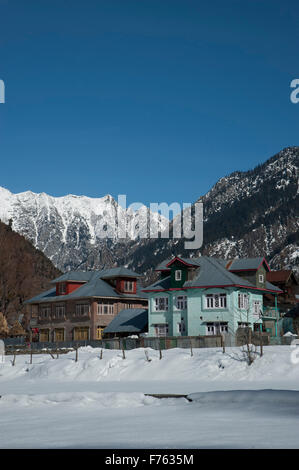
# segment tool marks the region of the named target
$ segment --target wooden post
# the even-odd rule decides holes
[[[122,358],[125,359],[126,359],[124,347],[124,342],[122,342]]]
[[[223,350],[223,355],[225,352],[225,336],[223,335],[221,335],[221,343]]]
[[[192,342],[192,338],[190,338],[190,343],[191,357],[193,357],[193,351]]]
[[[15,366],[16,358],[16,353],[14,353],[14,358],[13,359],[12,366]]]
[[[248,340],[248,344],[251,344],[252,342],[252,332],[251,327],[249,327]]]
[[[33,360],[32,355],[33,357],[32,346],[30,349],[30,364],[32,364]]]
[[[78,346],[75,347],[76,353],[75,362],[78,362]]]
[[[161,344],[159,340],[159,357],[160,361],[162,359],[162,355]]]
[[[52,358],[52,359],[56,359],[55,358],[51,351],[49,349],[48,352]]]
[[[148,351],[147,350],[143,351],[145,352],[145,354],[147,362],[151,362],[151,359],[149,358]]]
[[[263,354],[263,340],[261,331],[259,332],[260,340],[260,355],[262,358]]]
[[[101,349],[100,356],[101,361],[103,358],[103,349]]]

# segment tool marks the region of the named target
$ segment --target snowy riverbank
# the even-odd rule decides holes
[[[149,363],[143,349],[128,351],[124,360],[121,351],[104,350],[100,360],[100,350],[88,347],[79,349],[79,361],[75,362],[74,352],[53,359],[48,355],[33,355],[33,364],[29,364],[30,356],[17,356],[15,366],[11,365],[12,356],[6,356],[6,363],[0,367],[0,424],[2,429],[0,447],[45,448],[77,447],[128,448],[144,447],[196,448],[209,447],[217,448],[230,447],[299,447],[297,430],[299,422],[299,365],[291,362],[291,348],[282,346],[264,347],[264,356],[259,358],[250,366],[244,361],[239,348],[228,348],[224,355],[221,349],[195,349],[192,358],[189,350],[177,349],[164,351],[162,361],[157,351],[149,350]],[[176,393],[191,394],[193,403],[181,398],[160,399],[145,396],[144,393]]]

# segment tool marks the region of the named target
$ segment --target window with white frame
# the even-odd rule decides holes
[[[76,314],[77,316],[81,316],[88,315],[89,313],[89,304],[77,304],[76,307]]]
[[[124,290],[127,292],[133,292],[134,290],[134,281],[125,281],[124,286]]]
[[[263,274],[259,274],[259,281],[260,283],[264,283],[264,275]]]
[[[228,333],[228,323],[224,322],[222,323],[220,323],[220,333]]]
[[[168,311],[168,297],[158,297],[154,299],[154,307],[155,311]]]
[[[262,310],[261,303],[261,301],[254,301],[253,303],[253,307],[254,315],[259,316]]]
[[[208,322],[206,325],[206,335],[212,335],[223,334],[228,333],[228,323],[226,322]]]
[[[249,305],[249,298],[248,294],[244,293],[239,293],[238,296],[238,308],[241,309],[248,309]]]
[[[249,323],[245,322],[238,322],[238,327],[241,328],[245,328],[249,326]]]
[[[65,306],[63,305],[58,305],[57,307],[56,305],[55,312],[56,318],[62,318],[65,314]]]
[[[208,335],[212,335],[216,334],[215,331],[215,327],[214,323],[210,322],[211,323],[207,323],[206,328],[206,334]]]
[[[113,304],[105,304],[99,303],[97,306],[97,314],[114,314],[114,308]]]
[[[41,315],[43,318],[47,318],[50,317],[51,313],[51,308],[50,306],[46,306],[41,308]]]
[[[187,296],[177,296],[176,299],[176,305],[177,309],[182,310],[187,309]]]
[[[177,332],[180,333],[185,333],[186,330],[185,323],[184,319],[181,319],[181,321],[177,323]]]
[[[156,324],[155,326],[155,330],[156,336],[163,337],[168,335],[168,330],[169,332],[168,325],[169,324]]]
[[[61,295],[66,294],[66,283],[64,282],[62,282],[58,284],[58,294]]]
[[[206,308],[216,309],[219,308],[226,308],[227,304],[227,301],[226,294],[207,294],[206,297]]]
[[[175,281],[181,281],[182,279],[182,271],[180,270],[176,270],[175,273]]]

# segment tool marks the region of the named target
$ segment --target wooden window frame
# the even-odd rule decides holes
[[[102,303],[98,303],[97,306],[97,314],[100,315],[114,315],[114,304],[112,303],[106,303],[108,304]]]
[[[124,291],[127,292],[133,293],[134,291],[134,285],[135,283],[136,282],[128,280],[130,281],[124,281]]]
[[[84,304],[76,304],[76,316],[88,316],[90,312],[90,304],[86,304],[86,303]]]
[[[212,294],[206,294],[206,309],[226,309],[227,307],[227,294],[225,293],[214,293]]]
[[[176,308],[179,310],[185,310],[187,309],[187,305],[188,299],[186,295],[176,296]]]
[[[247,293],[238,293],[238,308],[241,310],[247,310],[249,307],[249,294]]]
[[[154,300],[154,308],[156,312],[168,311],[169,307],[168,297],[155,297]]]

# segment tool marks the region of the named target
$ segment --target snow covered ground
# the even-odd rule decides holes
[[[0,447],[5,448],[267,448],[299,448],[299,364],[293,364],[291,360],[292,349],[288,346],[264,347],[264,357],[258,357],[250,367],[244,360],[239,348],[227,348],[225,355],[220,348],[196,349],[192,358],[189,350],[175,349],[164,351],[160,361],[158,352],[148,349],[150,362],[146,360],[144,349],[126,351],[126,359],[122,359],[121,351],[104,350],[102,361],[100,357],[100,350],[88,347],[79,349],[79,361],[75,363],[73,351],[54,360],[48,355],[33,355],[33,365],[29,364],[30,356],[17,356],[15,367],[11,363],[12,357],[7,355],[5,364],[0,366]],[[166,393],[189,394],[193,401],[182,398],[160,399],[146,396],[145,393]]]

